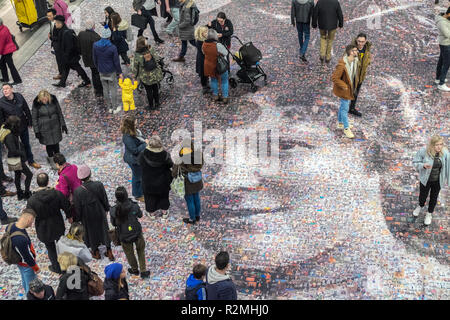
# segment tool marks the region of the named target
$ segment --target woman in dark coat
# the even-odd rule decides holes
[[[204,71],[204,63],[205,57],[203,53],[202,48],[204,42],[207,38],[208,32],[208,26],[199,26],[195,31],[195,35],[197,51],[196,62],[196,71],[200,78],[203,90],[203,94],[210,93],[209,81],[209,77],[205,76]]]
[[[232,36],[234,32],[234,28],[232,22],[228,19],[227,18],[224,12],[219,12],[217,16],[216,20],[211,21],[208,25],[208,27],[214,29],[218,33],[219,43],[223,44],[226,48],[230,49],[231,47],[231,36]]]
[[[88,286],[88,282],[90,278],[88,273],[85,271],[90,271],[88,267],[84,263],[84,262],[71,253],[65,252],[58,256],[58,261],[61,267],[62,274],[59,280],[59,283],[56,294],[56,300],[89,300]],[[72,288],[67,285],[71,282],[71,277],[73,278],[72,272],[67,272],[70,267],[77,267],[81,268],[80,273],[80,278],[79,287]]]
[[[129,48],[127,41],[126,42],[127,36],[127,32],[132,32],[129,30],[129,26],[127,22],[121,18],[119,14],[115,12],[110,15],[112,26],[111,24],[112,33],[111,37],[111,41],[117,48],[118,54],[122,57],[123,63],[129,66],[130,64],[130,59],[127,55]]]
[[[82,181],[82,185],[77,188],[74,192],[73,199],[75,209],[85,229],[85,245],[91,249],[93,258],[97,259],[101,258],[98,248],[101,244],[105,245],[107,249],[106,255],[111,261],[115,261],[111,248],[111,242],[108,233],[108,226],[106,214],[110,209],[109,203],[104,186],[100,181],[90,181],[91,173],[90,168],[86,165],[82,165],[78,167],[77,176]]]
[[[47,158],[53,170],[58,170],[53,160],[55,154],[60,152],[59,143],[62,139],[62,132],[68,133],[67,127],[62,113],[61,108],[56,96],[52,95],[47,90],[42,90],[34,100],[32,107],[32,123],[34,132],[36,137],[42,145],[45,145],[48,156]]]
[[[22,170],[14,170],[15,176],[14,182],[16,187],[17,195],[19,201],[31,197],[30,186],[33,174],[27,166],[25,162],[27,160],[26,157],[25,147],[19,138],[20,134],[20,127],[21,119],[16,116],[9,116],[5,123],[4,128],[10,130],[10,133],[5,136],[3,141],[8,151],[8,159],[13,158],[19,157],[20,159]],[[25,181],[25,193],[21,188],[21,175],[24,174],[26,178]]]
[[[142,173],[143,189],[146,207],[146,211],[151,213],[161,209],[164,219],[168,215],[167,211],[170,207],[169,196],[170,186],[172,179],[170,168],[174,166],[169,153],[163,149],[162,143],[160,137],[155,135],[151,137],[148,143],[148,147],[142,152],[138,158],[138,162],[142,168]]]
[[[113,8],[109,6],[104,9],[105,19],[105,20],[102,24],[103,26],[108,25],[112,32],[111,26],[112,24],[111,18],[111,14],[115,12]]]
[[[201,150],[197,151],[194,147],[194,142],[188,139],[183,141],[182,148],[179,153],[180,159],[180,163],[174,164],[172,171],[172,177],[177,177],[180,168],[181,174],[184,178],[185,192],[185,198],[189,213],[189,218],[184,218],[183,222],[191,224],[194,224],[200,220],[201,202],[199,193],[203,188],[201,170],[203,166],[203,154]],[[194,181],[190,180],[194,179]]]
[[[128,164],[132,171],[132,194],[138,201],[143,202],[144,200],[142,186],[142,169],[137,160],[140,153],[146,149],[147,141],[143,139],[142,135],[138,129],[136,129],[136,125],[137,121],[134,116],[130,115],[125,117],[122,122],[121,128],[121,132],[123,136],[122,140],[124,145],[124,157],[123,155],[124,162]]]
[[[129,300],[129,296],[128,285],[126,279],[126,271],[122,264],[118,263],[114,263],[105,267],[104,271],[105,273],[104,287],[105,293],[105,300]]]

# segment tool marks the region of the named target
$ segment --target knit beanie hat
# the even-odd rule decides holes
[[[87,178],[91,174],[91,170],[90,169],[87,165],[83,164],[84,165],[79,166],[77,171],[77,175],[78,179],[82,180],[83,179]]]
[[[101,38],[108,39],[111,37],[111,31],[108,25],[105,25],[104,28],[101,33]]]
[[[114,263],[105,267],[104,271],[105,273],[106,279],[119,279],[120,277],[120,275],[123,269],[123,265],[119,263]]]

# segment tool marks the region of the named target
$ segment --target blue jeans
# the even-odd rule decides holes
[[[179,23],[180,13],[180,9],[178,8],[170,8],[171,15],[173,18],[172,22],[167,26],[166,31],[167,33],[172,34],[173,34],[176,28],[178,27]]]
[[[446,46],[440,45],[440,56],[438,62],[436,73],[436,79],[441,81],[439,82],[440,86],[441,85],[445,84],[445,80],[447,76],[448,71],[450,67],[450,45]]]
[[[141,167],[137,164],[133,164],[135,165],[129,165],[132,171],[132,195],[136,198],[142,197],[143,196],[142,183],[142,171]]]
[[[182,40],[182,45],[180,55],[180,57],[184,57],[186,55],[187,51],[188,44],[188,40]],[[196,45],[195,40],[189,40],[189,43],[195,47],[196,47]]]
[[[340,106],[338,114],[338,121],[339,123],[343,123],[345,129],[349,128],[348,115],[350,100],[343,99],[341,98],[340,102]]]
[[[221,83],[222,95],[224,98],[228,98],[228,93],[229,95],[228,88],[228,83],[229,85],[228,76],[228,71],[226,71],[226,72],[221,75],[220,74],[221,79]],[[218,95],[218,79],[213,77],[211,77],[211,87],[213,91],[213,95],[216,96]]]
[[[188,195],[185,195],[185,199],[188,207],[189,215],[191,221],[195,221],[196,217],[200,217],[201,205],[200,197],[198,191],[197,193]]]
[[[26,155],[28,163],[29,164],[31,165],[34,161],[30,143],[29,138],[29,133],[28,128],[24,130],[20,135],[21,142],[22,142],[25,148]]]
[[[310,36],[310,27],[309,23],[298,23],[297,21],[296,25],[298,33],[298,38],[300,47],[299,51],[301,55],[305,55],[308,47]]]
[[[25,295],[28,293],[29,289],[29,282],[36,278],[36,275],[33,269],[29,267],[25,267],[18,265],[19,270],[21,274],[23,288],[25,289]]]

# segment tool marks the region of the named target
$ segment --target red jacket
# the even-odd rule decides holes
[[[17,48],[12,39],[12,36],[9,30],[5,25],[1,25],[0,28],[0,55],[4,55],[9,54],[14,52],[18,49]]]

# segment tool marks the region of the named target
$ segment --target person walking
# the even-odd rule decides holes
[[[11,224],[6,228],[5,232],[9,233],[11,241],[11,248],[17,253],[20,260],[17,265],[21,275],[22,285],[25,291],[25,295],[29,290],[29,282],[35,278],[40,271],[40,269],[36,261],[36,253],[34,247],[26,230],[32,226],[35,220],[36,214],[33,210],[27,208],[23,210],[17,222]]]
[[[118,52],[116,47],[111,42],[109,39],[112,33],[108,26],[105,26],[101,33],[101,39],[93,44],[93,61],[95,66],[99,72],[104,94],[105,102],[111,113],[118,113],[122,109],[118,99],[118,86],[117,75],[118,73],[122,79],[123,77]]]
[[[181,5],[179,0],[164,0],[166,5],[166,12],[170,13],[171,17],[172,15],[172,20],[170,24],[168,25],[166,29],[166,33],[170,36],[175,36],[175,32],[177,31],[179,23],[180,15],[180,7]]]
[[[195,33],[196,45],[197,49],[196,62],[196,71],[199,76],[202,87],[202,94],[206,94],[212,91],[209,85],[209,77],[204,75],[204,65],[205,57],[203,53],[202,48],[204,41],[206,41],[208,33],[208,26],[201,26],[195,29]]]
[[[56,17],[57,13],[56,9],[50,8],[47,12],[47,18],[50,23],[50,29],[48,35],[48,39],[50,40],[51,46],[51,52],[54,56],[55,54],[55,59],[57,64],[58,72],[58,74],[53,77],[53,80],[60,80],[62,75],[62,65],[60,59],[60,54],[57,54],[56,51],[59,47],[57,43],[58,38],[57,34],[58,34],[59,29],[56,28],[54,18]]]
[[[29,282],[29,290],[27,293],[27,300],[36,300],[40,301],[55,300],[55,295],[54,291],[52,287],[48,285],[45,285],[39,278],[35,278]]]
[[[56,293],[56,300],[89,300],[88,283],[90,279],[89,274],[85,270],[85,268],[89,270],[85,264],[73,254],[68,252],[64,252],[58,256],[58,261],[61,267],[62,274],[59,280],[59,284]],[[74,278],[75,274],[78,274],[77,285],[73,285]]]
[[[68,130],[57,98],[46,90],[41,90],[33,102],[32,109],[32,124],[35,135],[41,144],[46,146],[47,159],[50,164],[52,169],[57,170],[56,166],[53,159],[54,155],[60,151],[59,143],[62,141],[62,132],[68,134]]]
[[[230,258],[228,252],[222,251],[216,255],[215,260],[215,266],[211,266],[208,270],[206,277],[206,286],[207,300],[237,300],[237,293],[235,285],[230,276],[226,273],[230,268]]]
[[[201,205],[200,195],[199,193],[203,188],[202,174],[201,170],[203,166],[203,154],[201,150],[196,150],[194,147],[194,142],[189,139],[185,139],[182,144],[182,148],[179,153],[179,158],[176,160],[172,170],[172,176],[175,178],[181,175],[184,179],[185,193],[184,197],[186,201],[189,214],[189,218],[184,218],[183,221],[188,224],[194,224],[200,221]]]
[[[56,15],[58,15],[63,16],[68,26],[71,26],[73,21],[72,22],[72,17],[70,12],[68,6],[64,0],[55,0],[52,8],[56,10]]]
[[[80,221],[79,215],[76,212],[73,203],[73,195],[74,191],[81,185],[81,180],[77,177],[77,173],[78,169],[76,165],[67,163],[64,155],[60,153],[54,154],[53,160],[57,168],[59,177],[57,182],[55,186],[55,189],[61,192],[69,201],[71,205],[71,215],[74,221]]]
[[[192,12],[197,9],[196,5],[194,0],[180,0],[181,5],[179,13],[180,14],[178,27],[179,31],[179,37],[181,41],[181,50],[177,58],[176,58],[171,61],[178,62],[185,62],[185,56],[187,52],[188,42],[193,46],[196,47],[194,31],[195,27],[192,23]]]
[[[72,219],[70,211],[70,204],[69,202],[62,193],[52,188],[48,187],[49,178],[46,173],[39,173],[36,180],[38,185],[38,188],[34,194],[28,199],[27,208],[31,209],[36,213],[35,224],[37,238],[44,244],[47,250],[49,259],[51,263],[49,270],[55,273],[62,273],[57,259],[56,241],[65,234],[65,225],[61,210],[65,212],[67,218],[70,222]]]
[[[155,26],[155,22],[152,16],[152,10],[154,10],[156,6],[155,4],[155,0],[133,0],[133,9],[138,13],[136,14],[143,15],[147,20],[146,26],[148,23],[149,25],[155,42],[159,44],[165,43],[164,42],[159,36],[157,33]],[[138,37],[142,36],[145,29],[139,29],[138,33]],[[160,0],[157,0],[158,4],[160,4]]]
[[[0,100],[0,124],[4,124],[10,115],[14,115],[20,118],[19,137],[25,148],[26,156],[26,160],[30,166],[36,169],[41,169],[40,165],[34,161],[34,157],[32,153],[28,129],[32,127],[32,116],[28,105],[24,97],[19,93],[14,91],[12,85],[5,83],[2,87],[4,96]]]
[[[101,39],[100,35],[95,31],[95,22],[90,18],[86,23],[86,28],[84,31],[80,31],[78,35],[78,45],[80,49],[80,53],[85,67],[91,70],[92,81],[94,88],[94,92],[97,97],[103,97],[103,87],[100,79],[100,75],[94,63],[93,58],[93,44]]]
[[[71,225],[67,235],[65,237],[64,235],[60,237],[56,244],[57,255],[61,255],[62,253],[67,252],[71,253],[79,259],[85,263],[89,263],[93,258],[91,253],[88,248],[85,244],[83,239],[85,234],[83,225],[78,222],[73,222]]]
[[[440,191],[445,185],[450,186],[450,154],[448,150],[445,146],[443,137],[435,134],[429,141],[427,147],[419,150],[414,157],[413,164],[416,169],[419,173],[420,187],[419,204],[413,212],[413,216],[417,218],[422,211],[429,195],[428,213],[427,211],[424,221],[424,225],[430,225],[432,220],[432,215],[436,206]]]
[[[74,30],[68,28],[65,22],[65,18],[61,15],[57,15],[55,18],[55,27],[60,30],[57,32],[58,37],[57,44],[59,49],[55,51],[59,56],[61,63],[63,72],[60,81],[53,85],[56,87],[60,87],[65,88],[67,79],[71,69],[77,72],[78,76],[82,78],[83,82],[77,86],[80,88],[92,85],[91,81],[82,67],[79,62],[80,58],[80,54],[77,49],[78,45],[78,40]]]
[[[211,85],[213,92],[213,97],[214,101],[218,101],[222,100],[224,104],[227,104],[229,100],[228,97],[228,88],[229,90],[228,75],[229,75],[228,70],[223,73],[219,75],[216,70],[217,66],[217,61],[219,54],[226,58],[228,53],[227,49],[220,43],[218,43],[218,39],[217,32],[213,29],[209,29],[208,34],[207,40],[203,43],[202,50],[205,57],[204,68],[204,75],[211,78]],[[218,88],[218,84],[219,80],[221,84],[222,96],[219,96]]]
[[[159,84],[163,78],[163,74],[161,66],[159,63],[160,57],[152,47],[149,48],[144,37],[139,37],[137,41],[135,57],[134,57],[132,69],[132,73],[139,82],[143,83],[149,104],[147,108],[150,110],[154,110],[158,109],[160,105]]]
[[[332,76],[333,86],[333,93],[340,98],[340,107],[338,113],[338,129],[344,129],[344,133],[347,138],[354,138],[351,128],[348,121],[348,114],[350,102],[354,97],[355,84],[359,82],[357,70],[358,60],[358,51],[356,45],[348,45],[345,50],[346,54],[343,58],[340,59]]]
[[[435,83],[438,84],[438,89],[445,92],[449,92],[450,88],[446,85],[447,79],[446,79],[450,65],[450,6],[444,15],[443,13],[436,15],[435,20],[439,33],[438,39],[440,50],[440,54],[436,71],[436,77]]]
[[[354,100],[351,101],[350,106],[349,113],[354,115],[360,117],[362,116],[361,112],[357,110],[355,106],[357,98],[359,94],[362,83],[365,79],[368,67],[371,63],[372,58],[371,51],[372,44],[367,39],[367,35],[363,33],[360,33],[353,42],[352,44],[356,46],[358,50],[358,67],[357,71],[358,75],[358,83],[355,83]]]
[[[302,61],[307,62],[305,55],[308,47],[310,36],[310,28],[312,15],[314,7],[314,0],[292,0],[291,5],[291,24],[297,28],[299,44],[299,48],[300,58]]]
[[[129,294],[128,285],[126,279],[126,271],[122,264],[118,263],[113,263],[105,267],[104,271],[105,275],[104,285],[105,295],[105,300],[129,300]]]
[[[147,147],[139,156],[138,162],[142,169],[142,173],[143,189],[145,201],[145,207],[147,212],[152,213],[162,209],[162,217],[167,218],[170,205],[169,197],[170,185],[172,181],[171,168],[173,167],[173,163],[169,153],[163,149],[162,141],[159,136],[155,135],[148,140]]]
[[[150,272],[146,270],[145,247],[145,242],[142,231],[142,227],[138,219],[143,216],[139,205],[128,198],[128,193],[124,187],[118,187],[115,192],[116,201],[116,205],[112,207],[110,212],[111,220],[111,224],[116,228],[122,248],[131,267],[128,270],[129,273],[135,275],[139,275],[143,278],[149,278]],[[135,245],[139,263],[139,270],[138,267],[138,263],[134,252],[133,245]]]
[[[111,29],[112,29],[111,42],[116,46],[118,53],[122,58],[124,64],[128,66],[130,65],[130,60],[127,54],[129,47],[127,41],[126,42],[127,36],[127,32],[130,32],[128,22],[122,19],[118,13],[112,13],[111,16],[111,24],[112,22]]]
[[[20,123],[20,119],[16,116],[9,116],[4,127],[10,131],[4,138],[4,143],[8,151],[8,166],[10,167],[10,171],[14,171],[15,177],[14,181],[15,183],[18,200],[23,200],[31,197],[30,187],[33,174],[27,166],[25,162],[26,160],[26,154],[24,145],[19,141]],[[25,193],[21,187],[21,177],[23,173],[25,176]]]
[[[124,162],[128,164],[132,172],[132,194],[136,200],[143,202],[144,200],[142,188],[142,169],[137,160],[139,155],[146,147],[147,143],[142,136],[141,132],[136,128],[137,120],[134,116],[130,115],[124,118],[121,125],[122,141],[124,145],[124,157],[123,155]]]
[[[321,40],[320,41],[320,60],[323,65],[324,61],[328,64],[331,60],[331,52],[336,33],[337,26],[342,29],[344,20],[340,4],[338,0],[318,0],[315,7],[314,7],[312,19],[312,27],[315,28],[319,27]]]
[[[78,166],[77,176],[82,181],[82,185],[75,190],[73,198],[76,213],[78,214],[86,232],[85,243],[91,250],[93,258],[97,259],[101,258],[98,247],[103,244],[107,249],[106,256],[113,262],[115,259],[111,249],[111,242],[108,233],[108,225],[106,217],[106,213],[111,209],[109,203],[104,186],[100,181],[91,181],[91,170],[87,165]]]
[[[0,56],[1,54],[0,63],[0,68],[2,76],[1,82],[5,83],[9,81],[8,68],[11,73],[13,80],[12,85],[22,84],[22,80],[14,64],[13,57],[13,53],[18,49],[16,45],[13,40],[12,36],[8,27],[3,24],[3,21],[0,17]]]
[[[212,28],[216,31],[218,35],[219,43],[223,44],[226,48],[230,49],[231,47],[231,38],[234,33],[234,27],[231,21],[232,20],[229,20],[224,12],[219,12],[217,15],[216,19],[208,23],[208,28]]]

